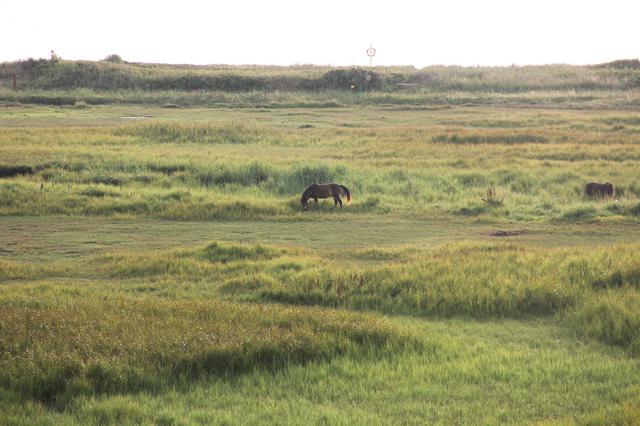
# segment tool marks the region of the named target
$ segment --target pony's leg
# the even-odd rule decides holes
[[[340,208],[342,208],[342,202],[340,198],[339,197],[335,197],[334,200],[335,205],[336,209],[339,203],[340,204]]]
[[[318,204],[318,199],[316,198],[314,198],[315,204]]]

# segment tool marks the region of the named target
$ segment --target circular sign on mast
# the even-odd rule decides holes
[[[366,51],[368,57],[369,55],[370,63],[370,68],[372,65],[372,60],[376,53],[376,49],[373,48],[371,44],[370,46]]]

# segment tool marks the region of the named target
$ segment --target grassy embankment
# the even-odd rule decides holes
[[[640,86],[640,64],[637,60],[620,61],[594,66],[576,66],[558,65],[515,67],[455,67],[435,66],[418,69],[410,67],[340,68],[315,66],[277,67],[253,66],[204,66],[145,64],[103,61],[31,60],[0,64],[0,102],[9,102],[56,105],[144,104],[177,107],[181,106],[290,107],[307,107],[322,108],[355,105],[390,104],[421,107],[427,105],[530,105],[586,107],[638,108],[637,90]],[[16,75],[18,91],[9,90]]]

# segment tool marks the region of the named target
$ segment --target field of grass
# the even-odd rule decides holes
[[[132,216],[187,220],[300,220],[299,195],[310,182],[344,181],[360,201],[342,214],[371,214],[413,218],[458,217],[512,221],[569,221],[597,219],[634,220],[640,215],[640,177],[636,172],[640,158],[637,141],[640,123],[635,112],[529,109],[463,108],[415,111],[378,108],[297,109],[281,111],[218,109],[191,109],[167,112],[161,109],[135,109],[135,116],[127,108],[110,106],[79,109],[59,107],[6,108],[0,117],[0,143],[4,153],[0,173],[11,178],[0,181],[0,215],[68,214],[102,216]],[[615,183],[617,196],[614,200],[593,200],[584,198],[584,185],[591,180]],[[31,121],[45,125],[68,120],[78,125],[50,127],[21,126]],[[498,204],[482,202],[488,187],[496,187]],[[331,218],[325,205],[318,212],[322,218]]]
[[[6,424],[390,424],[528,424],[634,424],[640,416],[640,124],[637,92],[619,87],[611,91],[550,91],[369,93],[183,92],[10,91],[0,90],[0,356],[0,416]],[[328,199],[301,212],[300,195],[310,182],[341,182],[351,190],[353,203],[336,210]],[[584,186],[588,181],[614,182],[617,196],[607,199],[584,197]]]

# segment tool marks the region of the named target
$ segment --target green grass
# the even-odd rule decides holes
[[[73,411],[66,413],[44,411],[36,405],[27,405],[21,412],[8,410],[9,418],[69,424],[124,423],[144,422],[189,424],[226,422],[231,424],[254,423],[299,424],[305,422],[356,423],[389,423],[424,424],[425,420],[434,423],[526,423],[534,421],[569,422],[608,417],[613,410],[623,419],[625,411],[632,414],[638,391],[637,362],[623,356],[618,352],[581,344],[553,325],[545,322],[526,324],[511,322],[490,323],[436,322],[417,323],[410,321],[414,330],[425,337],[426,350],[395,357],[384,357],[364,362],[360,357],[339,357],[327,362],[293,365],[274,373],[258,371],[226,380],[195,384],[187,390],[175,389],[162,394],[136,393],[112,396],[106,395],[79,398]],[[393,320],[402,325],[407,320]]]
[[[637,291],[627,290],[606,293],[590,300],[571,314],[570,318],[573,326],[579,334],[600,340],[608,344],[620,346],[627,349],[633,354],[640,355],[640,299]],[[634,288],[638,288],[638,281],[635,277]],[[635,268],[632,273],[637,274],[639,269]]]
[[[566,111],[551,113],[543,110],[521,111],[466,109],[428,113],[371,109],[360,115],[357,110],[347,109],[341,118],[357,125],[326,127],[337,115],[333,112],[295,110],[291,115],[253,110],[239,115],[244,124],[234,123],[231,112],[214,110],[194,112],[195,122],[181,122],[182,113],[146,123],[112,126],[108,117],[104,126],[63,128],[13,127],[0,131],[5,157],[0,169],[8,172],[17,164],[32,171],[0,180],[1,215],[67,214],[101,216],[134,216],[188,220],[220,220],[279,219],[290,220],[299,214],[299,195],[311,181],[339,181],[351,188],[356,201],[345,213],[391,214],[405,218],[467,216],[500,221],[585,221],[615,218],[638,219],[640,184],[633,172],[639,165],[633,113],[601,113]],[[613,181],[617,195],[615,200],[586,199],[583,194],[586,181]],[[501,204],[482,203],[488,187],[495,187]],[[611,121],[626,123],[623,130],[611,131]],[[504,128],[501,114],[509,114],[513,126]],[[302,129],[295,121],[301,118],[315,127]],[[125,111],[108,107],[104,113],[125,115]],[[72,119],[83,117],[70,109]],[[246,124],[263,118],[263,124]],[[375,119],[383,121],[375,128]]]
[[[303,92],[37,91],[0,92],[0,325],[0,417],[7,424],[273,424],[328,423],[332,424],[635,423],[640,406],[639,341],[640,242],[639,209],[637,92],[624,85],[600,92],[602,71],[559,67],[542,70],[426,70],[411,79],[434,72],[432,91],[351,93],[339,91]],[[326,199],[302,213],[299,202],[301,191],[312,181],[336,181],[350,188],[354,203],[338,210]],[[584,198],[584,185],[590,181],[613,181],[617,191],[614,199]],[[141,74],[165,73],[163,78],[229,70],[175,68],[170,70],[140,70]],[[557,69],[576,77],[587,92],[567,90]],[[521,87],[511,71],[530,72]],[[43,106],[61,96],[67,106]],[[495,188],[495,202],[487,202],[488,188]],[[451,83],[465,89],[451,92]],[[299,78],[294,69],[285,77]]]
[[[459,317],[485,319],[498,318],[524,318],[556,315],[600,297],[603,291],[635,293],[640,288],[639,263],[636,255],[638,244],[566,249],[524,248],[511,244],[450,244],[434,250],[412,249],[342,250],[340,255],[301,249],[284,249],[270,246],[226,244],[215,242],[203,248],[136,252],[116,252],[69,261],[40,262],[0,261],[0,282],[45,280],[51,277],[68,280],[111,280],[116,289],[135,294],[137,290],[129,291],[126,285],[130,281],[137,285],[147,281],[154,283],[147,290],[180,299],[205,298],[276,302],[300,305],[315,305],[435,318]],[[82,292],[103,293],[98,287],[90,286]],[[636,312],[633,304],[626,307],[629,312]]]
[[[278,307],[240,305],[223,302],[166,302],[129,299],[125,300],[63,303],[40,303],[32,301],[3,301],[1,339],[2,389],[9,398],[24,401],[34,400],[62,410],[77,395],[112,394],[143,391],[159,392],[168,387],[188,387],[189,383],[213,376],[228,377],[256,369],[269,370],[291,364],[315,361],[361,350],[375,351],[387,347],[394,352],[405,346],[412,346],[411,337],[404,337],[379,319],[319,310],[300,310]]]
[[[633,88],[608,90],[606,85],[579,90],[569,87],[550,90],[529,91],[523,88],[505,92],[472,86],[467,88],[450,90],[444,89],[431,90],[427,87],[415,91],[405,92],[357,92],[328,90],[316,92],[298,91],[290,92],[262,91],[237,92],[198,90],[194,91],[176,90],[118,90],[114,91],[79,89],[59,90],[46,90],[32,89],[16,91],[0,88],[0,104],[12,106],[46,106],[73,109],[88,115],[92,108],[107,105],[125,106],[130,109],[149,107],[161,109],[163,114],[176,114],[182,108],[216,108],[259,109],[283,113],[300,108],[330,111],[337,108],[374,106],[383,108],[388,111],[402,111],[427,112],[437,110],[446,110],[452,107],[495,107],[519,110],[522,106],[555,109],[602,110],[635,110],[640,103],[637,87]],[[136,115],[126,115],[128,120],[141,119]],[[301,123],[302,128],[309,128],[310,123]],[[514,125],[507,120],[507,126]],[[612,127],[624,125],[615,123]]]

